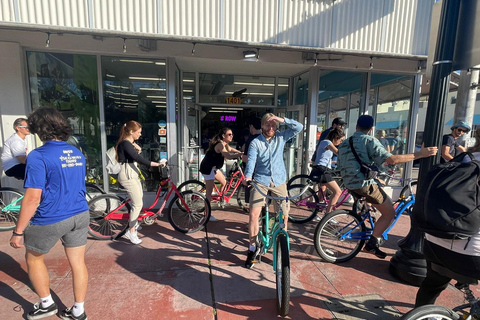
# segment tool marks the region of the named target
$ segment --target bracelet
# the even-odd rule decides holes
[[[24,234],[25,233],[18,233],[14,231],[13,232],[13,236],[22,236],[23,238]]]

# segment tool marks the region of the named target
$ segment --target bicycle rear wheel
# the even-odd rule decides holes
[[[100,240],[111,240],[115,239],[127,229],[129,225],[129,219],[106,219],[109,213],[115,210],[116,213],[130,216],[131,208],[129,202],[123,206],[121,206],[124,202],[123,198],[110,194],[103,194],[105,195],[100,195],[92,199],[88,204],[89,205],[90,219],[89,229],[88,233],[94,238]]]
[[[296,223],[304,223],[310,221],[317,215],[318,211],[317,204],[319,201],[318,197],[313,189],[308,188],[304,194],[294,199],[290,199],[290,208],[288,217],[289,221]],[[288,194],[290,198],[297,195],[304,189],[304,185],[297,184],[288,187]]]
[[[432,319],[439,320],[455,320],[464,319],[460,315],[449,309],[442,306],[436,305],[426,305],[414,309],[402,316],[401,320],[428,320]]]
[[[0,231],[5,231],[12,230],[15,228],[18,218],[24,194],[19,190],[12,188],[5,187],[0,189]]]
[[[184,233],[192,233],[201,230],[209,220],[211,213],[210,203],[202,193],[189,190],[180,193],[185,203],[182,202],[178,195],[175,195],[168,208],[168,219],[173,228],[178,231]],[[174,208],[175,203],[176,207]]]
[[[277,304],[277,309],[280,316],[284,317],[289,314],[290,291],[290,265],[288,243],[287,238],[284,233],[279,233],[276,240],[276,253],[275,251],[276,259],[276,282]]]
[[[350,211],[344,210],[336,210],[324,216],[317,226],[315,231],[314,242],[316,250],[322,259],[328,262],[335,263],[339,263],[347,261],[356,256],[363,246],[365,241],[358,233],[364,232],[366,228],[360,217]]]
[[[249,212],[249,205],[245,200],[245,186],[241,184],[241,185],[238,186],[237,191],[237,202],[244,212],[247,213]]]

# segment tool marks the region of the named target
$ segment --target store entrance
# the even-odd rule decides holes
[[[251,118],[256,117],[261,118],[264,114],[270,112],[282,116],[289,117],[301,122],[304,119],[303,112],[304,105],[285,108],[243,107],[213,107],[196,105],[195,107],[191,106],[188,109],[192,119],[189,126],[194,126],[194,118],[200,119],[199,124],[199,128],[200,135],[192,140],[191,133],[197,130],[189,130],[189,134],[185,134],[189,139],[185,152],[187,167],[184,178],[185,180],[192,179],[203,179],[198,170],[201,162],[209,146],[210,139],[220,132],[222,128],[227,127],[231,129],[234,135],[231,147],[240,150],[247,139],[249,135],[249,123]],[[303,138],[291,140],[286,146],[285,153],[285,160],[288,175],[294,175],[301,171],[301,166]],[[228,172],[230,166],[233,161],[225,161],[224,171]]]

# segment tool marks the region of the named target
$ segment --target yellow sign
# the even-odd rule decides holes
[[[241,102],[241,98],[237,97],[226,97],[226,104],[240,104]]]

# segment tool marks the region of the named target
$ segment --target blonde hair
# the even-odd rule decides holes
[[[262,128],[272,117],[276,116],[272,113],[267,113],[262,117],[261,122]]]

